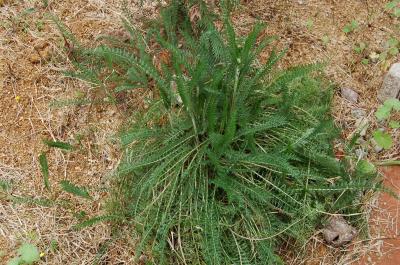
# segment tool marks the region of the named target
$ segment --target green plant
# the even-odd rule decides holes
[[[24,243],[19,247],[18,252],[18,256],[8,261],[7,265],[28,265],[33,264],[38,261],[40,260],[40,255],[39,251],[36,246],[33,245],[29,243]]]
[[[399,3],[400,5],[400,0],[395,0],[390,2],[385,5],[385,9],[388,11],[391,11],[391,14],[395,17],[400,17],[400,10]]]
[[[322,67],[318,65],[299,66],[280,72],[274,71],[273,65],[285,54],[273,51],[264,65],[259,63],[258,56],[274,38],[259,39],[264,29],[263,25],[257,24],[249,35],[243,37],[236,35],[225,8],[222,16],[223,30],[216,29],[212,15],[204,15],[195,25],[191,22],[185,5],[178,0],[162,11],[162,20],[143,37],[125,20],[124,24],[131,37],[129,44],[113,39],[109,44],[90,49],[76,49],[76,72],[72,75],[99,84],[115,81],[117,90],[131,91],[138,87],[151,89],[160,95],[152,99],[147,110],[140,113],[121,135],[124,156],[117,170],[110,210],[112,215],[89,220],[89,225],[103,219],[132,222],[142,238],[136,249],[136,258],[149,250],[156,264],[283,264],[275,250],[282,242],[291,239],[300,244],[306,241],[327,213],[351,214],[359,211],[360,191],[374,187],[374,173],[349,168],[347,159],[335,160],[332,143],[339,133],[329,112],[332,93],[329,84],[316,72]],[[149,50],[147,43],[152,43],[156,50]],[[66,37],[72,35],[60,26]]]
[[[85,187],[79,187],[73,184],[67,180],[64,180],[60,182],[60,184],[61,188],[66,192],[73,194],[73,195],[87,199],[92,199],[92,198],[89,193]]]
[[[400,102],[398,99],[392,98],[387,100],[378,108],[378,109],[375,114],[378,120],[382,122],[386,120],[388,122],[388,126],[393,129],[398,129],[400,125],[398,121],[390,120],[390,117],[393,111],[400,111]],[[377,130],[373,132],[373,137],[377,144],[383,148],[385,149],[389,149],[391,148],[393,144],[393,140],[391,134],[381,130]]]
[[[364,65],[368,65],[369,63],[369,59],[367,58],[363,58],[361,61],[362,64]]]
[[[328,35],[324,35],[321,40],[322,40],[323,45],[326,46],[329,44],[330,40],[329,36]]]
[[[395,56],[399,53],[400,43],[396,38],[392,37],[387,41],[385,50],[379,55],[379,60],[384,62],[387,63],[389,62],[385,60],[392,58]]]
[[[311,31],[313,29],[314,23],[312,19],[310,18],[309,18],[306,23],[306,26],[309,31]]]
[[[354,46],[354,48],[353,48],[356,53],[360,54],[367,48],[367,44],[363,42],[358,43],[360,44]]]
[[[345,25],[344,29],[343,27],[343,32],[347,34],[352,32],[356,30],[359,26],[359,25],[358,21],[354,20],[352,20],[351,23]]]

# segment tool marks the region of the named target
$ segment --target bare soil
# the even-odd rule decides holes
[[[139,6],[139,0],[77,0],[55,1],[32,0],[28,1],[0,0],[0,180],[11,181],[11,188],[8,192],[0,191],[0,264],[4,264],[15,252],[21,242],[28,241],[36,244],[45,255],[40,264],[92,264],[107,245],[103,264],[132,264],[132,254],[135,243],[135,236],[127,233],[113,239],[110,227],[104,223],[78,231],[71,227],[81,221],[83,215],[90,217],[103,214],[108,177],[118,163],[120,154],[115,136],[126,117],[123,106],[109,104],[81,106],[65,102],[91,90],[89,85],[66,77],[62,72],[72,67],[62,48],[64,42],[54,24],[46,14],[51,13],[59,17],[84,44],[92,45],[101,34],[118,34],[121,30],[120,16],[127,16],[139,26],[143,17],[153,17],[157,15],[157,3],[145,3],[144,7]],[[389,65],[400,60],[399,54],[381,62],[372,62],[366,65],[360,62],[374,52],[379,53],[387,50],[387,42],[391,37],[400,38],[399,21],[384,9],[385,1],[376,0],[358,1],[332,0],[328,1],[310,0],[294,1],[252,0],[243,2],[243,6],[234,14],[236,29],[241,33],[247,33],[256,21],[260,20],[270,25],[265,33],[278,35],[278,40],[274,45],[279,48],[288,48],[288,54],[280,64],[281,68],[313,62],[326,62],[326,75],[339,87],[344,86],[349,87],[359,93],[359,102],[355,104],[347,101],[336,92],[334,114],[339,125],[344,128],[343,138],[347,138],[357,129],[356,120],[350,113],[355,108],[364,110],[369,117],[371,125],[367,135],[378,126],[373,115],[378,105],[376,95]],[[326,247],[317,233],[310,241],[309,255],[293,258],[288,264],[349,264],[355,260],[353,254],[361,252],[361,243],[352,250],[339,250]],[[65,179],[89,189],[94,201],[78,199],[61,192],[57,182]],[[37,156],[45,152],[49,160],[51,192],[45,190]],[[395,148],[381,153],[369,152],[369,159],[398,159],[400,152],[400,133],[396,133]],[[47,148],[43,143],[44,138],[72,143],[78,148],[72,152],[64,152]],[[19,201],[43,198],[57,202],[52,205],[41,205]],[[360,26],[348,35],[342,29],[353,20],[357,20]],[[360,55],[354,51],[354,46],[364,41],[368,46]],[[17,202],[14,197],[23,198]],[[57,105],[57,100],[65,103]],[[125,105],[135,105],[128,101]]]
[[[373,211],[370,221],[371,234],[375,235],[371,238],[374,238],[369,246],[369,251],[360,260],[357,264],[364,265],[397,265],[400,261],[400,222],[399,218],[400,204],[399,200],[387,193],[382,193],[379,197],[378,205]],[[384,183],[387,188],[391,189],[392,192],[398,196],[400,193],[400,167],[384,168]]]

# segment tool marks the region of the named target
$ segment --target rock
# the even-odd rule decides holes
[[[367,156],[368,153],[361,148],[359,148],[355,150],[355,153],[357,157],[357,159],[362,159],[366,156]]]
[[[351,89],[346,87],[342,87],[344,88],[341,88],[341,92],[342,96],[343,97],[347,100],[353,103],[357,103],[358,99],[358,93]]]
[[[378,99],[382,102],[390,98],[399,98],[400,90],[400,63],[394,63],[390,68],[384,79],[382,87],[378,92]]]
[[[375,140],[373,139],[371,139],[371,141],[373,148],[376,153],[380,153],[383,149],[383,147],[379,146]]]
[[[354,122],[356,127],[358,132],[359,132],[360,136],[365,136],[367,132],[369,125],[369,120],[367,118],[363,117]]]
[[[36,54],[31,54],[33,55],[29,56],[29,60],[32,64],[36,64],[40,63],[41,58],[40,57],[39,55],[35,53]]]
[[[351,112],[351,114],[354,118],[359,119],[364,118],[366,115],[366,111],[362,109],[352,109]]]
[[[37,64],[42,62],[42,63],[50,60],[52,55],[50,47],[46,46],[43,50],[39,51],[39,50],[32,51],[34,52],[28,57],[30,62],[33,64]]]
[[[337,247],[343,246],[345,244],[350,242],[354,239],[357,234],[357,230],[352,226],[348,224],[346,220],[341,216],[331,216],[333,217],[329,218],[328,223],[324,229],[323,228],[322,233],[326,242],[331,245]]]

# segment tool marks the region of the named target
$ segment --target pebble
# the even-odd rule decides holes
[[[359,119],[360,119],[366,116],[366,111],[362,109],[352,109],[351,112],[351,114],[354,118]]]
[[[383,147],[379,146],[374,139],[371,139],[371,141],[373,148],[376,153],[380,153],[383,149]]]
[[[360,136],[365,136],[367,132],[369,125],[369,120],[365,118],[361,118],[357,120],[355,124],[356,127],[359,132]]]
[[[341,95],[347,100],[353,103],[357,103],[358,99],[358,93],[351,89],[346,87],[342,87],[344,88],[341,88]]]
[[[359,148],[355,150],[355,153],[357,157],[357,159],[363,159],[368,153],[361,148]]]
[[[378,92],[378,99],[382,102],[390,98],[399,98],[400,94],[400,63],[394,63],[390,68],[384,79],[383,84],[381,88]]]

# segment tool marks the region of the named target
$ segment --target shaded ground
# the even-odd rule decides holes
[[[48,1],[36,0],[28,1],[0,0],[0,138],[0,180],[8,180],[12,186],[7,192],[0,190],[0,251],[0,264],[14,254],[21,241],[29,241],[36,244],[45,254],[42,264],[90,264],[96,259],[103,246],[109,246],[104,259],[109,264],[132,264],[133,239],[123,238],[112,241],[110,228],[105,224],[75,232],[71,226],[86,218],[82,211],[88,216],[102,214],[108,175],[119,161],[118,145],[112,140],[124,116],[124,106],[115,105],[85,106],[72,105],[65,102],[58,107],[50,106],[53,101],[75,98],[90,92],[86,84],[66,78],[61,72],[71,67],[60,48],[64,41],[51,21],[46,17],[46,13],[56,14],[84,43],[91,44],[100,34],[119,33],[121,28],[119,17],[125,15],[136,21],[156,15],[156,4],[148,4],[139,9],[139,0],[86,0]],[[361,109],[369,116],[372,124],[367,135],[377,126],[372,114],[377,106],[376,94],[388,65],[399,60],[399,55],[392,56],[381,62],[370,62],[366,66],[360,62],[374,52],[381,53],[388,49],[387,42],[391,37],[400,38],[398,20],[384,10],[384,1],[373,0],[369,1],[290,1],[255,0],[246,2],[234,16],[238,31],[246,33],[258,19],[269,24],[267,33],[278,35],[277,48],[289,47],[288,53],[280,67],[313,62],[327,62],[326,74],[338,85],[350,87],[360,94],[359,104],[352,104],[336,94],[334,114],[338,122],[345,130],[343,136],[348,137],[357,129],[356,118],[350,113],[355,109]],[[326,248],[317,233],[310,241],[311,248],[307,256],[294,257],[291,264],[348,264],[353,260],[352,250],[338,250]],[[89,187],[94,201],[85,201],[73,198],[60,191],[57,183],[65,178],[78,185]],[[46,152],[49,157],[51,193],[44,189],[37,158],[41,152]],[[70,142],[79,148],[70,153],[46,149],[41,139],[52,139]],[[379,154],[369,151],[369,157],[373,160],[380,158],[399,158],[400,149],[399,140],[400,134],[397,132],[397,145],[389,151]],[[12,199],[11,195],[28,200],[44,198],[57,203],[43,206],[36,203],[19,203]],[[353,20],[358,20],[359,26],[353,33],[345,34],[342,29]],[[358,55],[353,48],[361,42],[367,43],[367,48]],[[361,250],[361,242],[357,242],[356,252]],[[134,102],[123,102],[127,105],[134,105]]]

